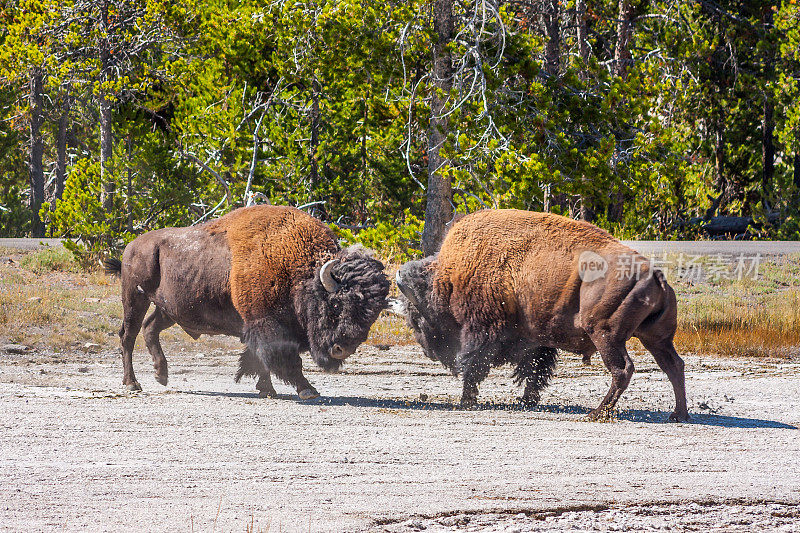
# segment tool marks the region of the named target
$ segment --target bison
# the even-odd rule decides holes
[[[547,384],[555,365],[557,348],[583,355],[585,363],[598,350],[612,377],[610,390],[590,416],[596,419],[614,406],[632,377],[635,368],[626,348],[626,341],[633,336],[638,337],[671,381],[677,403],[670,419],[683,422],[689,419],[685,394],[684,363],[672,345],[677,323],[676,296],[662,274],[643,257],[596,226],[557,215],[516,210],[485,210],[468,215],[455,223],[449,231],[437,255],[404,264],[396,275],[396,284],[408,301],[407,319],[427,357],[439,361],[464,378],[461,405],[468,408],[476,403],[479,383],[487,376],[491,366],[509,362],[516,365],[515,378],[526,383],[523,399],[536,404],[539,390]]]
[[[195,339],[204,334],[238,336],[246,346],[235,381],[246,375],[258,376],[257,387],[261,397],[275,396],[270,373],[295,387],[301,399],[311,399],[320,395],[303,375],[300,352],[309,351],[314,361],[326,371],[336,371],[367,337],[369,329],[387,303],[389,284],[382,264],[361,247],[341,249],[333,232],[324,223],[293,207],[255,206],[236,210],[220,218],[193,227],[157,229],[136,238],[125,249],[121,260],[106,260],[106,271],[120,276],[122,288],[123,322],[120,332],[123,363],[123,384],[130,390],[141,390],[132,366],[132,352],[137,334],[143,328],[144,341],[153,359],[157,382],[166,385],[168,380],[167,362],[158,338],[161,331],[176,323]],[[144,319],[150,304],[156,305],[152,313]]]

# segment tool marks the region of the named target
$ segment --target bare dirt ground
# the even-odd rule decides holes
[[[800,531],[800,359],[743,361],[686,355],[691,424],[664,423],[674,403],[668,381],[646,352],[633,354],[638,369],[613,421],[600,423],[583,420],[607,390],[608,376],[599,361],[584,368],[576,357],[563,354],[556,376],[537,409],[523,409],[514,402],[520,392],[512,385],[508,368],[495,370],[481,388],[481,408],[467,412],[453,408],[460,393],[459,382],[421,354],[418,347],[361,348],[338,375],[323,374],[307,364],[307,375],[325,397],[301,403],[284,384],[275,383],[281,399],[258,399],[252,382],[233,384],[238,342],[216,338],[196,342],[180,339],[165,344],[172,382],[165,388],[155,382],[145,349],[135,353],[136,371],[145,392],[129,393],[122,391],[119,351],[0,354],[0,529],[23,531],[57,530],[76,531],[504,531],[621,530]]]

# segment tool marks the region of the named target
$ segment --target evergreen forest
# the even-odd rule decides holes
[[[197,224],[241,206],[262,203],[297,206],[331,224],[345,242],[362,242],[392,261],[433,252],[453,215],[488,208],[516,208],[552,212],[593,222],[621,238],[683,239],[706,238],[800,239],[800,7],[797,0],[317,0],[313,1],[189,0],[0,0],[0,237],[70,237],[73,251],[87,259],[119,248],[139,234],[159,227]]]

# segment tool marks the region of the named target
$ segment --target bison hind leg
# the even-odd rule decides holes
[[[155,372],[156,380],[162,385],[166,386],[168,382],[168,365],[159,338],[160,333],[164,330],[176,323],[157,306],[152,313],[144,320],[142,331],[146,346],[151,355]]]
[[[513,348],[514,353],[510,354],[512,360],[516,361],[513,377],[515,384],[520,385],[525,384],[522,402],[527,405],[537,405],[540,400],[540,393],[549,383],[554,373],[557,360],[557,352],[555,348],[536,346],[520,341]]]

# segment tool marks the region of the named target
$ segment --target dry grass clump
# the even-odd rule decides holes
[[[48,249],[27,254],[16,251],[11,260],[0,266],[0,338],[6,341],[47,347],[58,351],[70,349],[90,342],[106,346],[118,344],[116,334],[121,318],[121,307],[116,289],[110,285],[102,274],[74,273],[74,261],[68,260],[56,249]]]
[[[417,343],[411,330],[406,324],[405,319],[384,310],[373,325],[366,343],[372,345],[408,345]],[[402,296],[394,282],[395,276],[401,265],[402,264],[389,262],[382,259],[385,265],[385,269],[387,276],[392,282],[389,296],[395,298]]]
[[[370,331],[369,336],[366,342],[371,345],[405,345],[416,344],[412,331],[406,324],[404,319],[384,311],[373,325]]]
[[[796,357],[800,348],[800,290],[794,288],[762,296],[744,296],[737,294],[717,295],[711,294],[689,299],[679,307],[679,327],[676,337],[676,345],[679,350],[732,356],[753,357]]]

